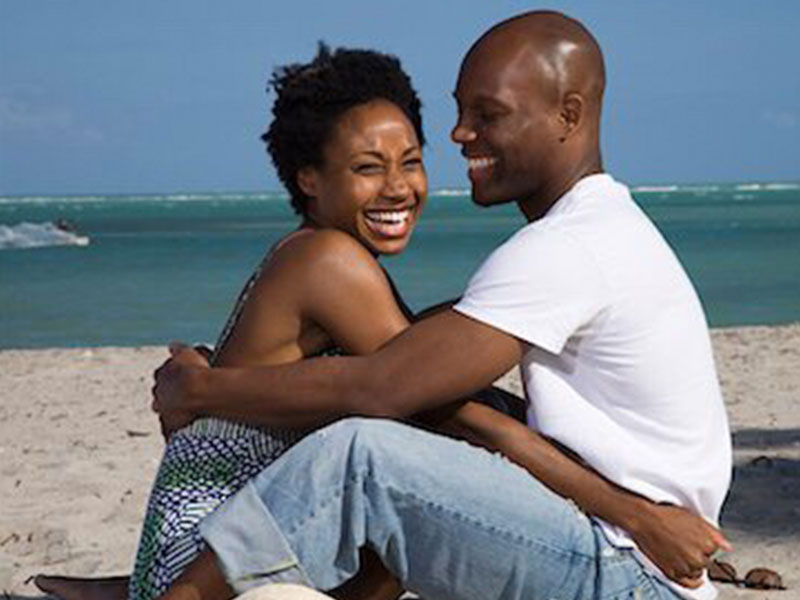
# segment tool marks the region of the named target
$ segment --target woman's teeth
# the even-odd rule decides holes
[[[397,223],[405,221],[410,216],[411,212],[408,208],[407,210],[393,211],[370,211],[366,213],[368,218],[375,221],[387,223]]]
[[[372,230],[381,235],[389,237],[396,237],[406,235],[410,226],[412,212],[411,208],[402,210],[382,211],[369,211],[365,213],[366,219]]]

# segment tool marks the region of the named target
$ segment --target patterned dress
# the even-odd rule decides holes
[[[205,546],[197,527],[201,520],[305,435],[306,431],[300,431],[263,428],[212,418],[203,418],[176,432],[169,438],[150,496],[129,589],[130,600],[150,600],[163,594]],[[272,254],[280,246],[276,246],[264,259],[245,285],[215,347],[215,351],[210,361],[212,366],[239,319],[248,296]],[[300,230],[282,240],[281,245],[296,235],[306,230]]]
[[[198,530],[198,523],[310,431],[255,427],[215,418],[203,418],[176,432],[169,438],[150,496],[128,593],[130,600],[151,600],[163,594],[205,546]],[[275,251],[295,236],[313,231],[303,227],[281,240],[266,256],[245,285],[218,340],[210,362],[213,366],[239,319],[249,294]],[[410,322],[414,320],[414,314],[403,301],[389,275],[384,271],[393,295],[401,311]],[[331,347],[319,355],[342,355],[339,348]]]

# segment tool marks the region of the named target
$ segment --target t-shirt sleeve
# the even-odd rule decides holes
[[[593,257],[579,242],[563,232],[532,229],[528,227],[517,234],[491,254],[472,277],[461,300],[453,309],[459,312],[553,353],[560,353],[568,339],[602,310],[606,302],[606,287]]]

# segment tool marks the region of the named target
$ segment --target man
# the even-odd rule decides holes
[[[201,530],[210,546],[167,595],[173,598],[230,596],[255,584],[288,581],[331,590],[358,571],[359,549],[368,546],[406,587],[430,598],[537,598],[620,597],[635,590],[657,597],[713,598],[704,569],[713,552],[729,546],[715,526],[730,477],[730,442],[703,313],[689,280],[660,235],[632,201],[626,188],[603,173],[599,145],[599,126],[605,75],[599,46],[580,23],[555,12],[531,12],[498,24],[479,39],[464,58],[455,93],[460,115],[452,134],[468,161],[473,200],[483,206],[515,201],[530,222],[484,261],[456,307],[419,322],[372,356],[353,358],[324,358],[264,369],[208,369],[200,355],[181,349],[157,374],[154,406],[168,421],[173,414],[213,415],[279,426],[318,426],[348,415],[399,418],[437,409],[441,424],[502,453],[526,470],[484,450],[400,424],[374,419],[346,419],[310,435],[207,520]],[[529,403],[528,425],[576,453],[590,469],[567,457],[534,432],[478,404],[457,402],[489,384],[515,364],[520,364]]]

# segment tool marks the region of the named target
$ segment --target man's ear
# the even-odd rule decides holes
[[[310,198],[314,198],[318,195],[317,192],[318,183],[317,178],[317,173],[315,167],[307,166],[298,170],[297,175],[297,184],[303,193]]]
[[[562,142],[572,136],[574,132],[578,130],[582,124],[585,107],[585,101],[581,94],[574,92],[570,92],[563,98],[559,118],[563,128],[561,139]]]

